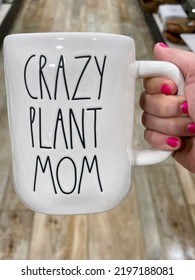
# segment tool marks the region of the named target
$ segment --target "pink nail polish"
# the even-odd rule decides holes
[[[168,48],[168,47],[165,43],[161,42],[159,44],[161,47]]]
[[[188,123],[187,129],[190,133],[195,134],[195,123],[190,123],[189,125]]]
[[[169,85],[167,84],[163,84],[160,89],[162,93],[167,95],[171,95],[171,90]]]
[[[178,139],[174,137],[170,137],[166,139],[166,144],[174,148],[177,147],[178,143]]]
[[[184,101],[181,106],[181,111],[185,114],[189,114],[188,109],[188,105],[187,101]]]

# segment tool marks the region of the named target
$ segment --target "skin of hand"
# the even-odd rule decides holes
[[[150,78],[144,79],[144,86],[145,90],[142,94],[140,100],[140,105],[143,110],[142,122],[146,129],[144,136],[147,142],[153,147],[163,150],[173,151],[173,157],[182,165],[191,172],[195,173],[195,53],[179,49],[169,48],[165,45],[161,43],[157,43],[154,48],[154,55],[157,60],[168,61],[177,65],[183,74],[185,82],[184,96],[177,96],[177,88],[173,81],[163,77]]]

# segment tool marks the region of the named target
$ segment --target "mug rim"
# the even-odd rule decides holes
[[[134,39],[130,36],[117,33],[105,32],[83,32],[85,31],[79,32],[78,31],[72,32],[68,32],[64,31],[57,32],[53,31],[51,32],[38,32],[28,33],[30,32],[24,33],[17,33],[9,34],[5,36],[4,41],[5,41],[10,38],[21,37],[49,37],[60,36],[71,37],[75,36],[80,37],[94,37],[103,38],[103,37],[107,38],[112,37],[119,40],[119,39],[128,40],[132,42],[134,42]]]

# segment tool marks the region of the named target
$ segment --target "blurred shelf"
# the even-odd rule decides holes
[[[144,16],[149,27],[151,31],[152,36],[155,42],[155,43],[162,42],[169,46],[170,47],[178,48],[186,50],[187,50],[191,49],[186,45],[184,45],[176,44],[172,43],[166,39],[163,35],[163,30],[162,25],[159,18],[158,14],[154,13],[152,13],[146,12],[142,9],[144,14]],[[139,0],[140,4],[141,8],[143,7],[142,6],[140,1]]]
[[[13,3],[7,4],[9,3],[2,3],[0,6],[0,45],[2,45],[5,36],[6,36],[10,29],[13,23],[17,12],[20,6],[21,6],[22,0],[14,0]]]

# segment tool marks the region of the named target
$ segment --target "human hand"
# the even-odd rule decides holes
[[[144,136],[146,140],[151,146],[161,150],[173,151],[173,157],[188,170],[195,173],[195,54],[191,52],[185,51],[178,49],[169,48],[160,43],[155,45],[154,50],[155,59],[172,62],[179,67],[183,74],[185,82],[185,89],[184,96],[180,96],[176,95],[177,91],[177,88],[173,81],[163,77],[151,78],[144,79],[144,85],[145,91],[141,94],[140,103],[141,107],[144,111],[142,118],[143,124],[146,128]]]

